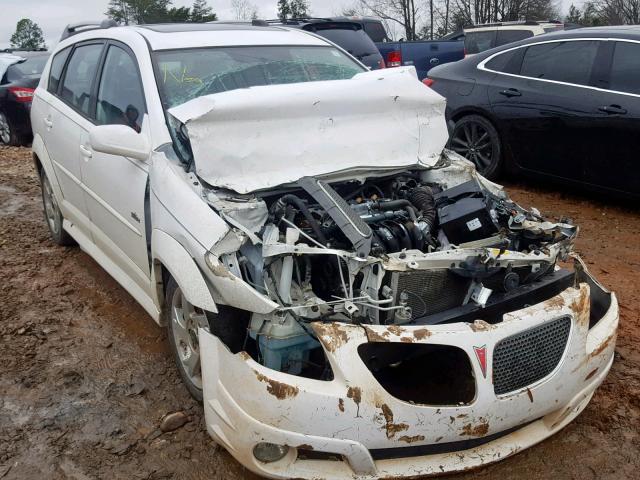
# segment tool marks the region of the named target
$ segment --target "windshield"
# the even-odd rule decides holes
[[[165,110],[198,97],[236,89],[257,86],[328,80],[351,79],[355,74],[367,71],[352,59],[334,47],[296,46],[253,46],[249,47],[217,47],[159,51],[155,55],[158,75],[158,79]]]

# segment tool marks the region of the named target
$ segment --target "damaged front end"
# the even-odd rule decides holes
[[[209,432],[243,463],[260,474],[280,478],[367,478],[420,475],[465,469],[499,459],[550,436],[579,413],[610,368],[618,316],[616,298],[593,280],[579,262],[576,271],[559,267],[558,263],[569,259],[577,229],[569,220],[553,223],[511,201],[500,187],[479,176],[465,160],[447,151],[435,167],[356,176],[331,182],[311,176],[281,187],[247,194],[212,188],[205,195],[212,208],[234,228],[209,252],[207,262],[214,273],[245,283],[278,306],[269,311],[253,312],[242,351],[230,351],[221,339],[201,331],[205,407]],[[222,296],[221,301],[242,309],[242,303]],[[411,466],[398,460],[412,457]]]
[[[487,323],[499,323],[504,313],[532,303],[532,299],[553,296],[574,282],[571,273],[556,268],[556,262],[569,254],[577,228],[569,223],[548,223],[536,212],[527,211],[508,199],[502,191],[470,170],[445,183],[438,178],[464,161],[445,157],[443,162],[455,162],[453,167],[408,171],[386,176],[330,183],[306,176],[290,187],[248,195],[211,189],[207,198],[213,208],[235,228],[231,248],[223,241],[210,253],[209,264],[220,262],[233,274],[279,305],[273,312],[252,315],[249,334],[256,343],[256,355],[266,367],[285,372],[329,379],[330,371],[315,351],[322,349],[310,324],[338,322],[359,325],[432,325],[474,320],[479,313]]]
[[[577,228],[568,220],[549,222],[534,209],[525,210],[507,197],[502,188],[477,174],[472,164],[443,148],[447,140],[443,98],[421,85],[410,68],[361,73],[349,80],[256,87],[198,98],[170,110],[191,143],[193,186],[228,228],[207,253],[205,268],[216,304],[227,321],[214,317],[210,331],[199,329],[205,415],[209,433],[248,469],[272,478],[314,478],[353,479],[421,476],[468,469],[504,458],[557,432],[582,410],[611,367],[618,320],[616,297],[591,278],[578,259],[574,270],[560,266],[569,259]],[[230,308],[238,322],[228,322]]]

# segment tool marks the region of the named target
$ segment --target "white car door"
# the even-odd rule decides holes
[[[44,141],[63,195],[61,207],[65,217],[91,242],[90,223],[83,185],[81,167],[84,158],[79,148],[81,136],[92,124],[89,118],[91,105],[90,98],[104,44],[101,40],[79,44],[70,52],[71,48],[58,52],[52,62],[49,90],[42,93],[46,106],[39,114],[43,118],[33,120],[43,122],[44,127],[42,131]],[[62,72],[66,62],[66,70]]]
[[[146,207],[148,171],[149,167],[147,162],[121,156],[97,152],[91,148],[88,130],[80,138],[80,149],[86,152],[81,167],[87,205],[92,224],[94,241],[97,247],[131,279],[148,294],[150,286],[150,268],[148,250]],[[110,41],[98,77],[95,93],[94,121],[96,125],[126,125],[141,135],[148,135],[148,119],[146,120],[146,104],[137,62],[133,54],[126,46]]]

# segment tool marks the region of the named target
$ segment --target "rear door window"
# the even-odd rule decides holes
[[[60,94],[61,98],[70,105],[79,111],[88,116],[90,109],[91,92],[100,56],[103,48],[103,43],[95,44],[82,45],[76,48],[69,60]]]
[[[126,51],[116,45],[111,45],[107,53],[98,90],[96,109],[96,120],[98,124],[103,125],[119,124],[128,126],[140,133],[143,116],[145,112],[145,104],[141,81],[135,61]]]
[[[47,88],[48,92],[57,93],[59,84],[62,74],[63,69],[68,56],[71,50],[71,47],[67,47],[59,52],[53,57],[50,70],[48,83]]]
[[[640,44],[627,42],[616,42],[612,61],[609,84],[610,90],[636,94],[640,94]]]
[[[554,42],[530,46],[525,50],[520,74],[527,77],[552,80],[581,85],[589,85],[594,64],[600,41],[566,41],[564,42]]]
[[[477,54],[494,47],[496,38],[496,30],[490,30],[488,31],[477,31],[479,32],[470,31],[465,33],[464,47],[467,54]]]
[[[533,32],[529,30],[498,30],[496,40],[495,46],[499,46],[514,42],[528,38],[533,37]]]

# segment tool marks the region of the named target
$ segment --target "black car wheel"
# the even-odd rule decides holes
[[[456,122],[449,144],[450,149],[463,156],[475,164],[479,173],[490,179],[494,179],[498,176],[501,165],[501,147],[499,135],[494,126],[484,117],[477,115],[470,115],[462,118]]]
[[[0,143],[8,145],[19,145],[19,140],[16,135],[15,130],[8,117],[0,110]]]

